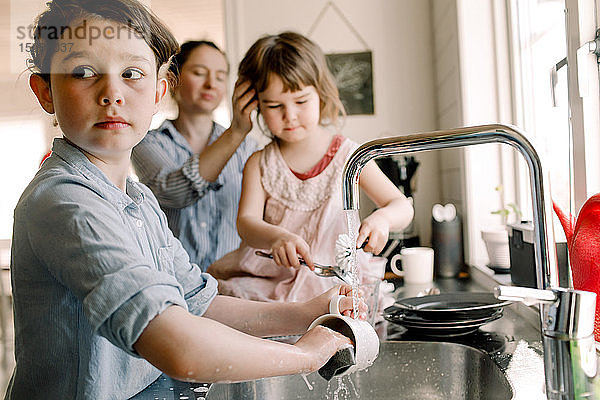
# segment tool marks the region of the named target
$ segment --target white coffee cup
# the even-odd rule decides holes
[[[432,248],[424,247],[414,247],[410,248],[405,248],[401,249],[400,253],[393,256],[390,263],[390,266],[394,274],[403,277],[405,283],[410,284],[420,284],[432,282],[433,278],[434,264],[434,252]],[[402,269],[400,270],[396,265],[398,260],[402,260]]]
[[[337,374],[334,376],[343,376],[353,372],[365,369],[372,365],[379,353],[379,338],[375,330],[367,321],[353,318],[342,315],[339,311],[339,301],[346,296],[338,295],[331,300],[329,308],[330,314],[323,315],[314,320],[310,325],[309,330],[318,325],[322,325],[343,334],[351,339],[354,345],[354,350],[355,364],[344,371]]]

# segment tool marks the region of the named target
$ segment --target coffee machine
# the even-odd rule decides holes
[[[415,191],[415,174],[420,163],[416,160],[414,156],[391,156],[374,159],[379,167],[386,175],[403,193],[408,199],[414,207],[413,194]],[[389,260],[385,270],[391,272],[389,262],[394,255],[399,253],[403,247],[415,247],[420,246],[420,238],[419,238],[416,224],[414,218],[410,225],[401,231],[390,231],[388,241],[381,255]]]

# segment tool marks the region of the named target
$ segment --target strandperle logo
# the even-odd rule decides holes
[[[48,9],[47,0],[9,0],[0,2],[0,13],[5,16],[9,16],[9,22],[10,26],[7,32],[8,36],[0,40],[1,44],[8,46],[8,55],[11,74],[20,75],[27,71],[28,63],[27,61],[31,56],[28,50],[33,46],[35,30],[34,26],[37,16]],[[94,18],[83,15],[81,20],[83,26],[83,19],[87,19],[85,27],[75,30],[78,26],[72,26],[70,32],[65,30],[64,34],[71,35],[73,42],[82,38],[87,41],[94,41],[101,37],[118,39],[128,35],[140,34],[129,28],[128,24],[114,24],[112,29],[101,29],[95,22]],[[40,28],[39,32],[51,39],[59,40],[62,27],[45,26]],[[67,51],[74,46],[68,42],[68,35],[64,46],[59,44],[57,51]],[[151,10],[152,0],[137,0]],[[95,0],[99,2],[104,0]]]
[[[73,45],[67,41],[74,39],[86,39],[91,46],[93,41],[100,38],[111,39],[130,38],[135,37],[143,39],[142,35],[134,29],[131,20],[126,25],[106,26],[102,28],[89,23],[84,19],[81,24],[74,26],[35,26],[33,25],[16,27],[17,39],[20,41],[19,46],[20,51],[29,51],[33,43],[35,37],[45,38],[51,40],[62,40],[60,51],[65,51]]]
[[[57,43],[56,52],[71,52],[75,40],[86,40],[90,47],[96,39],[109,39],[134,38],[143,39],[143,35],[135,29],[132,21],[128,21],[127,24],[123,24],[115,23],[114,25],[100,26],[94,23],[94,19],[84,19],[75,25],[67,26],[46,26],[42,25],[36,26],[32,23],[25,25],[12,24],[11,29],[11,73],[21,73],[27,69],[27,61],[31,56],[30,52],[36,37],[40,37],[51,41],[56,39]]]

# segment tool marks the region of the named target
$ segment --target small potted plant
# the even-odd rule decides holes
[[[492,229],[482,230],[481,234],[485,244],[488,255],[489,261],[488,267],[497,270],[509,270],[510,266],[510,256],[508,231],[506,228],[507,222],[512,213],[515,217],[516,222],[521,220],[521,212],[518,206],[513,203],[507,203],[505,207],[491,212],[492,214],[501,216],[503,226],[498,228]],[[498,185],[495,189],[501,195],[503,189],[502,185]]]

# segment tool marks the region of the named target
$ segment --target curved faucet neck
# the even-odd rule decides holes
[[[558,269],[556,261],[556,252],[552,225],[547,223],[547,216],[552,216],[552,207],[547,179],[542,172],[541,162],[533,146],[517,128],[509,125],[494,124],[461,128],[377,139],[363,144],[353,153],[346,163],[343,173],[342,186],[343,206],[344,210],[359,209],[358,179],[363,168],[370,160],[380,157],[440,149],[462,147],[478,144],[495,143],[503,143],[508,144],[517,149],[523,156],[527,163],[530,176],[535,238],[535,252],[537,287],[543,289],[558,286]]]

